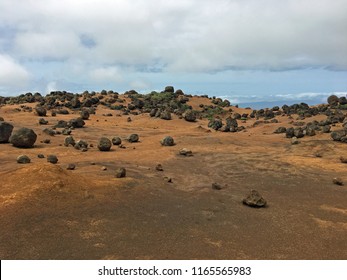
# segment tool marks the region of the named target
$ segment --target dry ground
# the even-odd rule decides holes
[[[18,105],[0,107],[0,115],[16,127],[32,127],[38,135],[35,147],[30,149],[18,149],[9,144],[0,144],[0,259],[347,259],[347,187],[334,185],[331,178],[340,177],[347,183],[347,165],[338,161],[341,155],[347,155],[346,144],[332,141],[329,134],[321,134],[301,139],[300,145],[293,145],[282,135],[271,133],[279,126],[289,126],[287,117],[279,117],[279,124],[262,124],[254,128],[250,120],[243,124],[247,128],[245,132],[227,133],[211,131],[207,128],[207,119],[191,123],[175,118],[170,121],[150,118],[148,114],[131,117],[133,122],[126,122],[127,116],[116,116],[117,112],[100,107],[86,122],[85,128],[74,130],[72,135],[77,139],[84,139],[95,146],[85,153],[62,145],[65,137],[61,134],[51,137],[42,133],[43,126],[38,125],[38,117],[32,113],[15,111]],[[124,143],[126,150],[114,146],[110,152],[101,152],[96,148],[98,139],[102,136],[124,138],[132,133],[139,133],[140,143]],[[259,209],[249,208],[240,202],[251,189],[257,189],[268,202],[268,207]],[[57,154],[59,161],[56,166],[36,157],[40,154]],[[174,147],[162,147],[159,142],[165,135],[171,135],[177,141]],[[74,115],[58,115],[52,118],[49,113],[47,119],[52,126],[60,119],[70,120]],[[32,160],[31,164],[23,165],[15,163],[19,154],[27,154]],[[121,166],[127,168],[127,177],[119,179],[114,177],[115,170]],[[178,151],[182,148],[192,149],[194,156],[190,157],[179,156]],[[219,191],[211,189],[213,181],[225,187]],[[68,163],[76,163],[76,171],[65,170]],[[162,163],[164,171],[155,171],[155,165]],[[172,177],[172,184],[165,181],[164,176]],[[51,144],[40,143],[47,138],[51,139]],[[196,99],[194,105],[207,101]],[[112,111],[112,118],[102,115]],[[323,157],[314,157],[315,152],[320,152]],[[106,172],[100,169],[106,165]]]

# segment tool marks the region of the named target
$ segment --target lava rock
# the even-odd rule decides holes
[[[36,141],[37,137],[36,133],[31,129],[27,128],[20,128],[12,134],[9,140],[9,141],[13,146],[21,148],[29,148],[33,146]]]
[[[17,157],[17,163],[24,164],[30,163],[31,162],[30,158],[26,155],[21,155]]]
[[[56,164],[58,161],[58,159],[56,155],[48,155],[47,158],[47,162],[49,162],[53,164]]]
[[[263,198],[259,192],[255,190],[251,190],[247,197],[242,200],[243,204],[244,204],[251,207],[265,207],[267,204],[266,200]]]
[[[168,136],[164,137],[161,141],[161,145],[166,146],[172,146],[176,143],[174,143],[174,139],[170,136]]]
[[[64,141],[64,146],[68,147],[70,145],[75,146],[76,143],[75,142],[74,138],[71,136],[67,136]]]
[[[36,107],[35,110],[38,116],[46,116],[47,112],[45,108],[41,107]]]
[[[185,120],[189,122],[195,122],[196,118],[196,116],[195,112],[191,110],[188,110],[182,115]]]
[[[1,121],[0,124],[0,143],[8,143],[9,141],[9,139],[13,130],[13,125],[9,123]]]
[[[119,145],[123,142],[122,141],[120,137],[113,137],[112,140],[112,144],[115,145]]]
[[[100,139],[98,143],[98,149],[101,151],[109,151],[111,149],[112,143],[108,138],[104,137],[100,138]]]
[[[130,143],[138,142],[139,141],[139,137],[138,134],[132,134],[128,136],[127,139]]]
[[[123,167],[119,168],[116,172],[115,177],[118,178],[122,178],[126,176],[126,169]]]

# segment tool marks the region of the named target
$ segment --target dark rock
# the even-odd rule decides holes
[[[67,122],[63,120],[59,120],[58,123],[53,127],[58,128],[67,128],[68,127],[68,123]]]
[[[176,143],[174,143],[174,139],[170,136],[168,136],[164,137],[161,141],[161,145],[166,146],[172,146]]]
[[[77,128],[82,128],[85,124],[84,120],[82,118],[78,118],[76,119],[72,119],[68,122],[68,126],[70,127]]]
[[[341,155],[340,160],[342,163],[347,163],[347,158],[342,156]]]
[[[45,158],[46,157],[42,154],[38,154],[37,157],[43,159],[41,158]]]
[[[112,140],[113,145],[120,145],[122,142],[121,138],[119,137],[113,137]]]
[[[69,128],[64,128],[61,133],[64,135],[70,135],[72,132],[73,131]]]
[[[306,130],[306,135],[309,136],[315,136],[316,135],[315,130],[313,127],[307,127]]]
[[[174,93],[174,87],[172,86],[166,86],[164,91],[167,92]]]
[[[138,142],[139,141],[139,137],[138,134],[132,134],[128,136],[127,139],[130,143]]]
[[[287,138],[291,138],[294,137],[294,128],[292,127],[288,128],[286,130],[286,136]]]
[[[346,136],[346,132],[345,130],[341,130],[339,131],[335,131],[331,132],[331,136],[334,141],[341,141],[341,138],[345,136]]]
[[[8,143],[9,141],[9,139],[13,130],[13,125],[12,125],[9,123],[1,121],[0,124],[0,143]]]
[[[194,122],[196,120],[196,116],[195,112],[191,110],[187,110],[183,115],[183,117],[186,121],[190,122]]]
[[[88,111],[86,110],[81,110],[80,113],[80,117],[84,120],[88,120],[90,115]]]
[[[50,144],[51,140],[50,142],[50,139],[45,139],[41,142],[45,144]]]
[[[115,177],[118,178],[122,178],[126,176],[126,169],[122,167],[120,168],[116,171]]]
[[[53,164],[56,164],[58,161],[58,159],[56,155],[48,155],[47,158],[47,162],[49,162]]]
[[[217,190],[221,190],[223,188],[220,184],[216,183],[212,183],[212,189]]]
[[[87,151],[88,147],[88,143],[87,142],[83,140],[79,140],[79,141],[75,143],[74,148],[78,150],[85,151]]]
[[[69,164],[68,165],[66,169],[69,170],[75,170],[76,167],[75,164],[71,163]]]
[[[267,204],[266,200],[261,196],[259,192],[255,190],[251,190],[251,191],[246,198],[243,199],[243,204],[244,204],[251,207],[265,207]]]
[[[76,143],[75,142],[74,138],[71,136],[67,136],[64,141],[64,146],[68,147],[70,145],[74,147]]]
[[[330,105],[337,105],[339,101],[339,98],[335,95],[330,95],[327,99],[327,103]]]
[[[30,159],[27,155],[21,155],[17,157],[17,163],[24,164],[30,163],[31,160]]]
[[[344,184],[341,178],[333,178],[333,183],[337,185],[341,185],[340,186],[344,185]]]
[[[273,132],[276,134],[286,133],[287,129],[284,127],[279,127]]]
[[[163,171],[163,168],[161,164],[157,164],[155,168],[157,171]]]
[[[35,110],[38,116],[46,116],[47,112],[45,108],[41,107],[36,107]]]
[[[166,110],[165,110],[161,112],[160,115],[160,119],[169,120],[171,120],[172,116],[171,118],[171,114],[170,111]]]
[[[212,120],[208,123],[208,127],[210,127],[216,130],[220,129],[223,125],[222,120],[218,119],[214,119]]]
[[[294,145],[299,144],[300,143],[297,137],[293,136],[291,139],[291,144]]]
[[[48,128],[45,128],[43,131],[44,133],[51,136],[55,136],[56,135],[56,131],[52,129]]]
[[[101,151],[109,151],[111,149],[112,143],[108,138],[104,137],[100,138],[100,139],[98,143],[98,149]]]
[[[325,133],[330,133],[331,127],[330,125],[324,125],[322,129],[322,132]]]
[[[43,118],[40,118],[39,120],[39,124],[42,125],[47,125],[48,123],[48,121]]]
[[[9,141],[13,146],[21,148],[29,148],[33,146],[36,141],[37,137],[36,133],[31,129],[27,128],[20,128],[12,134],[9,140]]]
[[[300,127],[298,127],[294,129],[294,135],[295,137],[300,138],[304,137],[304,132],[302,128]]]

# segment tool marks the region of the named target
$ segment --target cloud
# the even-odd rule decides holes
[[[12,87],[16,86],[18,87],[25,86],[29,80],[30,76],[26,69],[22,66],[20,64],[16,63],[14,59],[7,55],[0,54],[0,85],[2,88],[7,87]]]
[[[90,77],[93,81],[98,82],[120,82],[124,79],[123,78],[118,68],[116,67],[102,67],[104,68],[99,68],[91,70],[89,74]]]

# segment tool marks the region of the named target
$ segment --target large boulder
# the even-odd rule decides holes
[[[98,149],[101,151],[109,151],[111,149],[112,143],[107,137],[101,137],[98,143]]]
[[[31,129],[27,128],[20,128],[12,134],[9,140],[9,141],[13,146],[21,148],[29,148],[33,146],[36,141],[37,137],[36,133]]]
[[[127,139],[130,143],[134,143],[139,141],[139,137],[138,134],[132,134],[128,136]]]
[[[187,110],[183,115],[183,117],[186,121],[190,122],[194,122],[196,120],[196,116],[195,112],[191,110]]]
[[[77,119],[72,119],[68,122],[68,126],[70,127],[77,128],[82,128],[85,124],[84,120],[81,118],[75,118]]]
[[[0,143],[8,143],[10,137],[14,126],[9,123],[1,121],[0,124]]]
[[[331,105],[337,105],[339,102],[339,98],[335,95],[330,95],[327,99],[328,104]]]
[[[161,141],[161,144],[164,146],[172,146],[176,143],[174,143],[174,139],[170,136],[168,136],[164,137]]]
[[[338,130],[340,131],[335,131],[331,132],[331,136],[334,141],[341,141],[341,137],[342,139],[345,135],[346,137],[346,131],[344,130]]]
[[[47,112],[45,108],[39,106],[35,108],[36,114],[39,116],[46,116]]]

